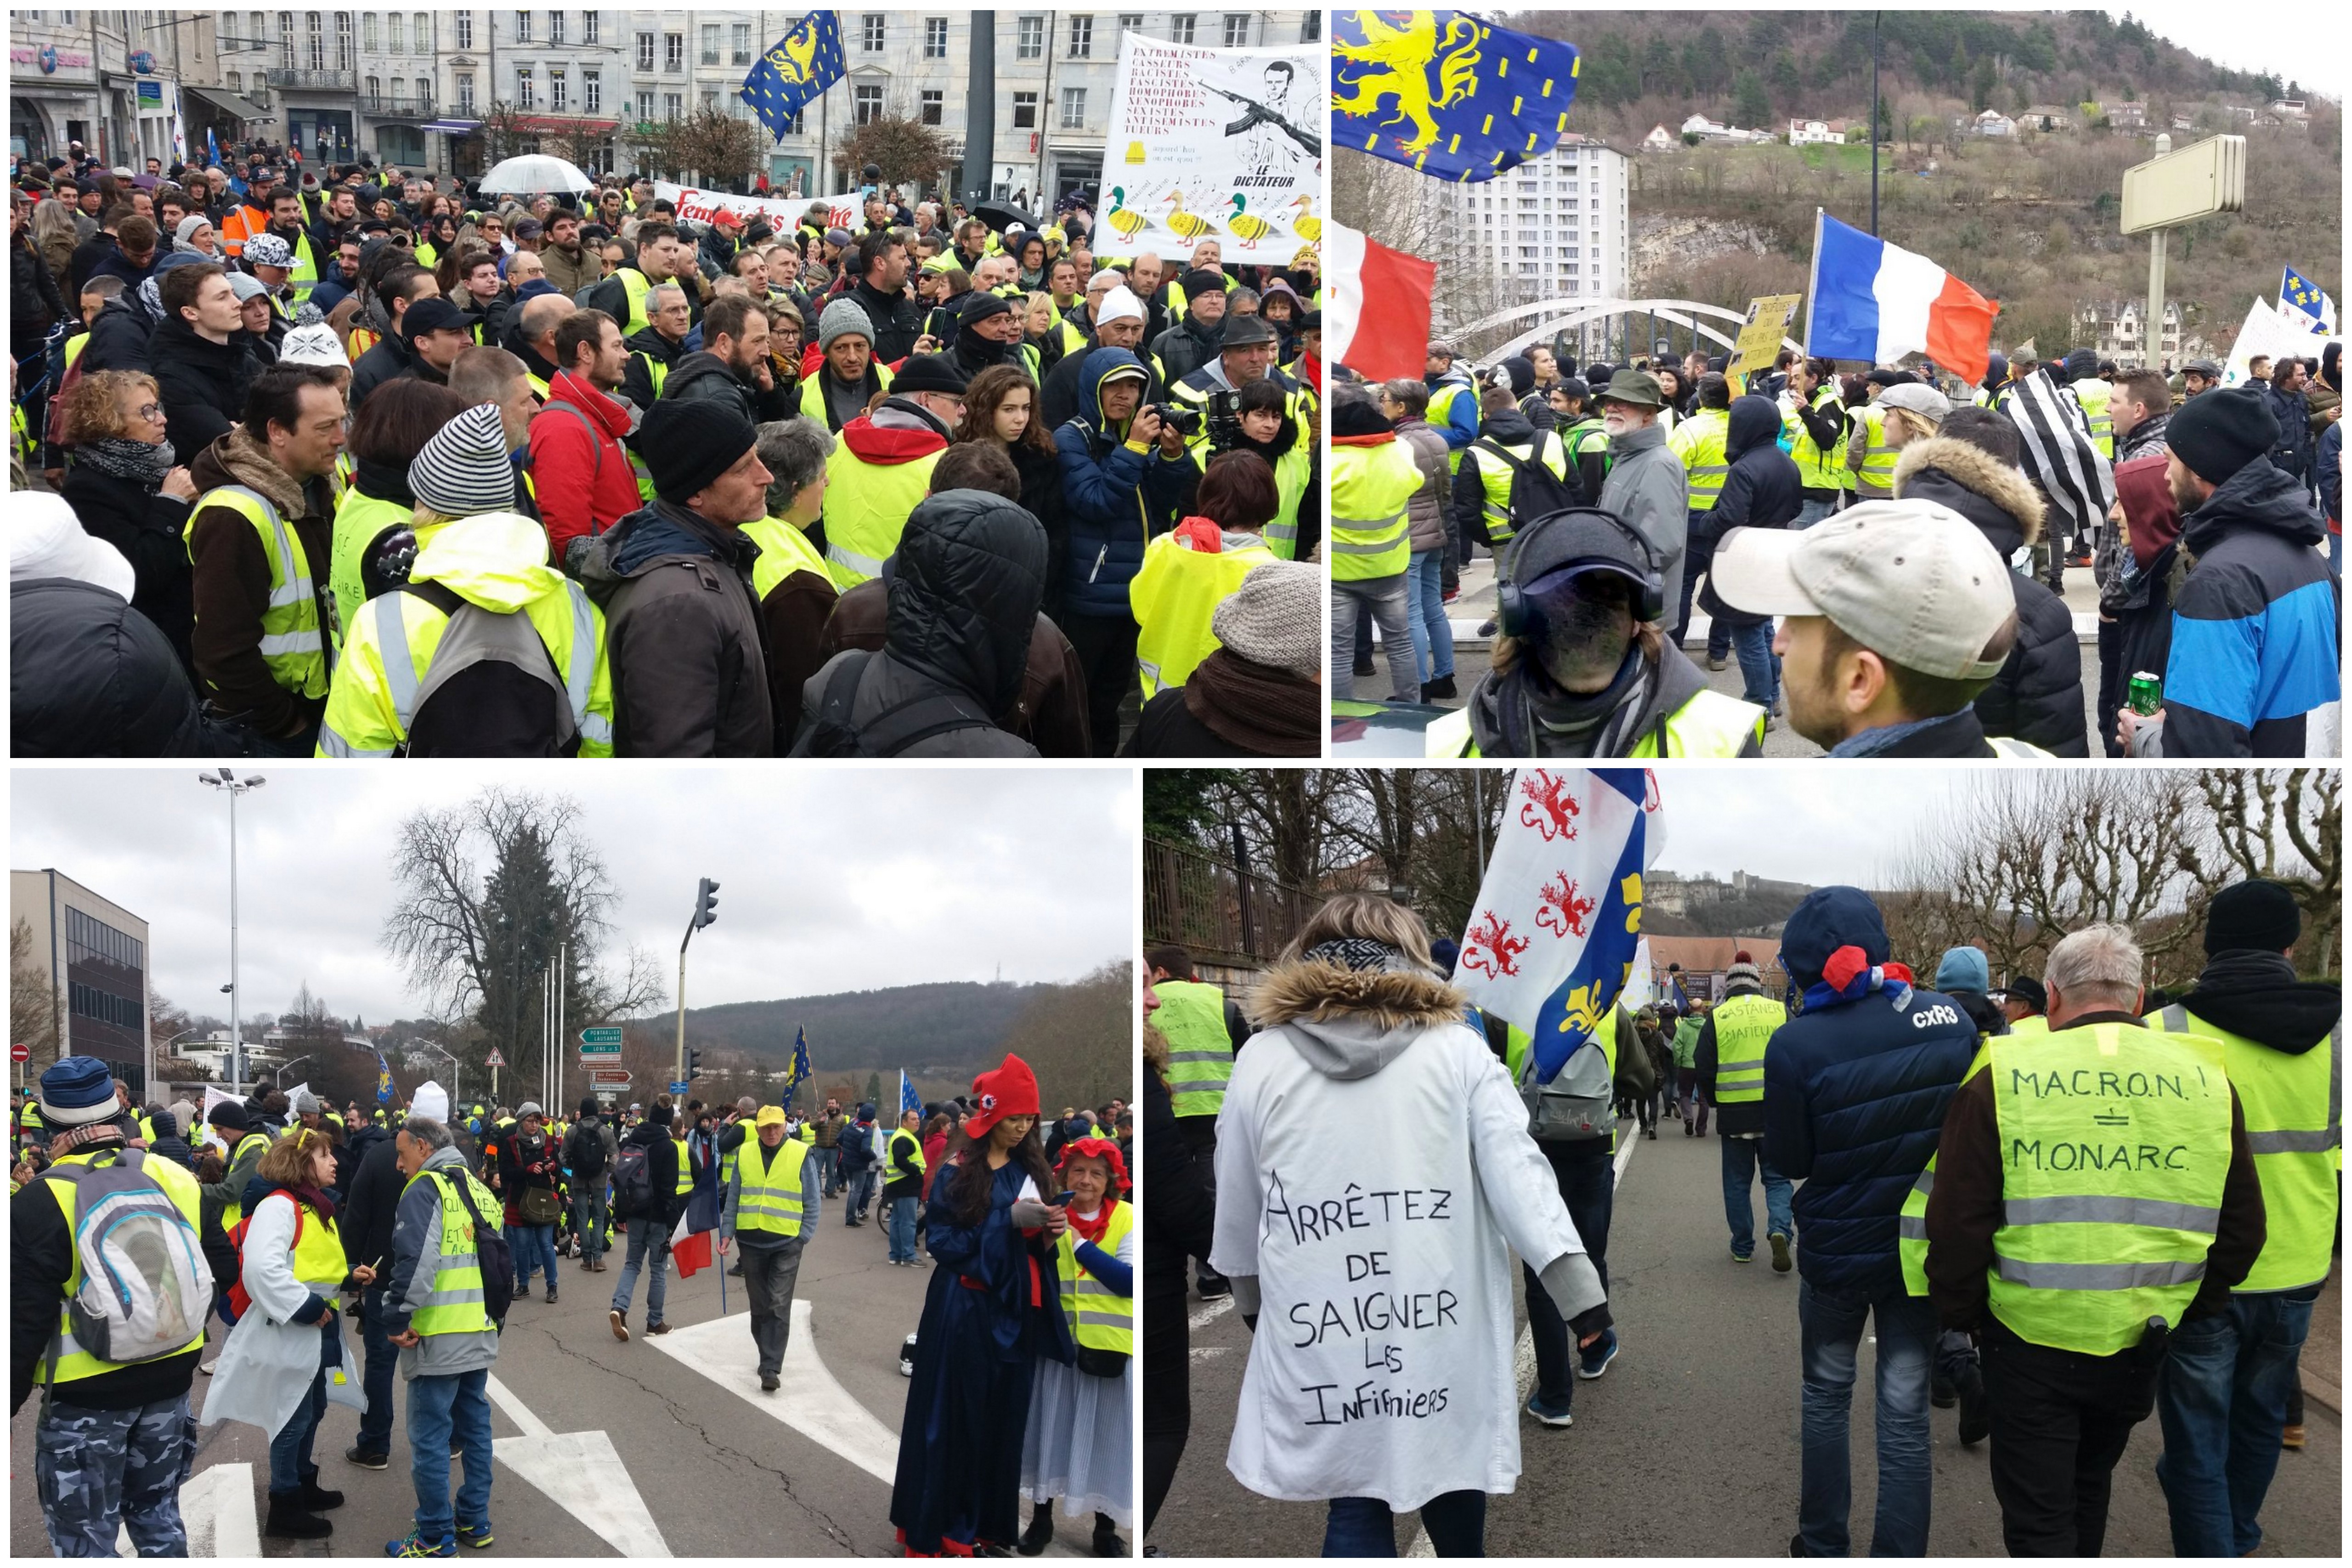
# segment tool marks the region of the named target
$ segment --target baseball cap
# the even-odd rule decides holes
[[[2009,570],[1987,538],[1958,512],[1933,501],[1913,499],[1864,502],[1796,533],[1776,529],[1734,528],[1722,538],[1711,571],[1717,593],[1731,607],[1761,616],[1823,616],[1846,635],[1898,667],[1927,676],[1957,680],[1984,679],[1997,674],[2006,658],[1985,660],[1979,655],[2017,612]]]
[[[1906,384],[1891,386],[1876,400],[1881,406],[1900,408],[1927,417],[1939,424],[1951,409],[1951,403],[1943,394],[1924,384]]]
[[[1596,509],[1580,508],[1540,517],[1521,529],[1502,564],[1502,572],[1523,591],[1540,597],[1547,587],[1564,586],[1568,580],[1594,571],[1617,575],[1639,585],[1658,575],[1658,564],[1628,526],[1612,521]]]

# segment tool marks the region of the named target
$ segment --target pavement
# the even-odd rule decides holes
[[[1608,1258],[1620,1352],[1601,1380],[1574,1385],[1574,1426],[1555,1430],[1521,1418],[1522,1476],[1513,1495],[1490,1499],[1486,1549],[1490,1557],[1768,1557],[1783,1555],[1796,1525],[1800,1467],[1796,1274],[1775,1275],[1763,1247],[1747,1266],[1731,1261],[1722,1208],[1718,1141],[1688,1138],[1669,1120],[1656,1140],[1623,1143]],[[1322,1504],[1276,1502],[1244,1490],[1223,1466],[1248,1346],[1249,1331],[1225,1304],[1192,1301],[1192,1439],[1150,1542],[1169,1556],[1317,1556],[1327,1512]],[[2262,1518],[2266,1538],[2255,1555],[2340,1559],[2343,1481],[2341,1415],[2315,1398],[2306,1404],[2307,1447],[2284,1455]],[[1963,1448],[1956,1436],[1957,1410],[1933,1411],[1931,1556],[2005,1556],[1983,1444]],[[2116,1473],[2106,1555],[2171,1556],[2166,1506],[2153,1472],[2162,1436],[2153,1416],[2138,1427]],[[1873,1350],[1867,1340],[1859,1354],[1852,1441],[1854,1552],[1867,1552],[1875,1486]],[[1430,1555],[1414,1515],[1399,1519],[1400,1551]],[[1520,1304],[1519,1381],[1522,1404],[1534,1376]],[[2315,1316],[2336,1331],[2334,1285]],[[1760,1186],[1753,1198],[1759,1237],[1763,1217]]]
[[[889,1267],[884,1229],[871,1221],[855,1235],[843,1226],[839,1199],[829,1199],[803,1255],[781,1390],[760,1392],[742,1280],[723,1278],[725,1261],[682,1282],[672,1270],[665,1308],[669,1335],[646,1337],[646,1280],[639,1280],[625,1344],[614,1339],[605,1319],[625,1254],[616,1248],[602,1274],[560,1259],[558,1304],[544,1303],[544,1285],[513,1305],[492,1373],[495,1556],[556,1558],[621,1556],[821,1557],[898,1555],[887,1511],[908,1383],[898,1371],[899,1345],[917,1327],[930,1271]],[[182,1493],[194,1556],[374,1557],[410,1527],[415,1500],[408,1468],[404,1387],[396,1381],[392,1465],[386,1471],[362,1470],[341,1458],[356,1438],[357,1413],[331,1404],[315,1446],[322,1486],[345,1492],[330,1539],[297,1542],[257,1536],[267,1508],[268,1435],[231,1422],[201,1429],[196,1472]],[[11,1556],[25,1560],[49,1555],[30,1461],[37,1394],[12,1422]],[[1089,1555],[1091,1523],[1059,1518],[1052,1555]],[[198,1413],[213,1380],[198,1375],[193,1392]],[[355,1322],[345,1338],[354,1359],[362,1351]]]

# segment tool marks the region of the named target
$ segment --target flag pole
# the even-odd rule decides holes
[[[1824,209],[1817,205],[1812,251],[1809,265],[1808,283],[1805,300],[1806,326],[1803,341],[1807,356],[1812,358],[1812,344],[1811,335],[1811,317],[1815,305],[1818,283],[1818,269],[1823,224]]]

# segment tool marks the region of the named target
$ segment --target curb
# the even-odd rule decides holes
[[[2344,1414],[2341,1390],[2338,1385],[2306,1368],[2301,1371],[2301,1383],[2306,1401],[2323,1405],[2340,1419]]]

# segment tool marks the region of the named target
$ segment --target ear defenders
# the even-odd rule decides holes
[[[1535,632],[1536,615],[1517,578],[1517,563],[1530,543],[1547,526],[1568,518],[1587,517],[1601,519],[1633,542],[1645,565],[1638,583],[1634,612],[1640,622],[1662,621],[1665,613],[1662,563],[1655,547],[1638,529],[1613,512],[1595,507],[1578,507],[1546,514],[1521,529],[1511,542],[1509,561],[1498,574],[1498,629],[1505,635],[1522,639]]]

